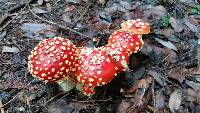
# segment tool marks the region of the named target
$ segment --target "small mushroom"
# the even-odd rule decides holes
[[[91,95],[96,91],[92,90],[97,86],[101,86],[106,84],[112,80],[116,74],[114,59],[110,56],[107,53],[105,49],[97,48],[89,48],[83,47],[80,52],[79,57],[78,65],[76,74],[75,75],[80,83],[83,84],[83,88],[82,91],[87,95]]]
[[[126,21],[121,24],[121,28],[124,30],[129,30],[127,31],[132,32],[136,34],[148,34],[150,31],[150,27],[149,23],[146,22],[140,19],[136,19],[138,20],[130,20]]]
[[[114,44],[119,48],[125,49],[129,55],[133,53],[134,53],[138,52],[141,48],[143,44],[143,42],[141,36],[142,35],[138,35],[128,31],[127,30],[119,29],[112,33],[108,40],[108,44],[112,44],[110,45]]]
[[[64,91],[68,91],[75,86],[75,82],[73,80],[71,75],[74,73],[75,69],[75,52],[76,48],[72,43],[70,40],[63,38],[59,37],[56,37],[52,38],[46,39],[40,42],[31,52],[31,53],[28,58],[28,67],[32,75],[37,78],[46,82],[56,82],[62,87]]]

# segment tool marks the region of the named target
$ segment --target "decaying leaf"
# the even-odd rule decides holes
[[[185,96],[186,97],[184,97],[186,101],[191,101],[195,102],[197,99],[196,95],[197,96],[196,92],[192,89],[190,88],[188,88],[183,91],[183,92]]]
[[[142,53],[152,58],[154,58],[154,60],[161,61],[165,60],[165,61],[174,63],[175,62],[177,57],[176,53],[172,50],[168,48],[164,48],[158,47],[157,46],[153,44],[148,42],[149,41],[145,41],[145,42],[141,51]]]
[[[171,77],[177,79],[180,83],[184,82],[182,81],[185,80],[185,76],[187,76],[191,73],[188,71],[188,69],[180,67],[174,67],[176,68],[172,68],[168,73],[169,77]]]
[[[175,17],[170,17],[169,20],[170,25],[171,24],[175,31],[176,32],[181,32],[183,30],[183,26],[180,20],[173,18]]]
[[[169,100],[169,105],[168,103],[171,112],[174,113],[176,113],[176,110],[178,110],[181,104],[182,100],[182,91],[178,89],[177,89],[172,93],[171,94]]]
[[[169,41],[165,41],[161,39],[157,38],[155,38],[156,40],[164,46],[173,50],[177,51],[177,47],[171,42]]]
[[[68,103],[63,99],[59,99],[58,101],[54,102],[51,103],[48,107],[48,113],[79,113],[81,109],[82,109],[86,108],[87,104],[77,103]]]
[[[115,113],[127,113],[127,110],[132,104],[133,103],[123,100],[122,101],[119,105],[117,109],[117,112]]]
[[[166,15],[166,9],[161,5],[157,6],[156,6],[151,9],[151,13],[155,16],[162,17]]]
[[[163,109],[165,105],[164,96],[162,93],[162,91],[157,91],[155,95],[155,107],[158,112],[161,111],[163,110],[161,109]]]
[[[20,50],[16,47],[3,46],[3,48],[2,52],[9,53],[18,53],[19,51]]]
[[[186,82],[185,80],[186,84],[190,86],[193,90],[197,92],[200,91],[200,83],[199,83],[192,81],[186,80]]]
[[[191,31],[197,33],[195,32],[199,32],[200,28],[200,27],[195,25],[191,23],[189,19],[185,18],[183,20],[185,24],[188,28],[190,28]]]
[[[162,86],[164,86],[166,84],[165,81],[163,81],[160,74],[155,71],[151,70],[149,70],[148,73],[150,75]]]

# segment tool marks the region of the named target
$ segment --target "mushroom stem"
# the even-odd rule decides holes
[[[121,63],[124,68],[124,71],[131,72],[126,61],[124,60],[122,60]]]
[[[76,82],[74,81],[72,77],[67,77],[69,78],[58,80],[57,82],[58,84],[64,92],[67,92],[74,88],[76,86]]]

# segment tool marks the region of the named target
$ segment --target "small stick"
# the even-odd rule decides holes
[[[16,95],[10,100],[6,103],[1,106],[1,107],[5,107],[6,106],[17,98],[17,96],[24,90],[21,90],[21,91],[16,94],[18,95]]]
[[[0,31],[1,31],[5,28],[13,21],[19,16],[20,16],[26,7],[30,2],[30,0],[29,0],[20,12],[12,19],[4,25],[1,27],[0,26]]]
[[[29,4],[28,5],[28,9],[33,16],[34,16],[40,20],[50,24],[55,25],[61,28],[69,30],[75,33],[81,35],[79,36],[84,36],[90,38],[92,38],[88,36],[76,31],[77,30],[71,29],[73,28],[63,26],[51,21],[45,19],[39,16],[32,11]]]
[[[91,2],[86,8],[85,10],[81,15],[73,24],[74,25],[83,18],[83,17],[88,10],[88,9],[91,5]]]
[[[2,102],[1,97],[0,99],[0,109],[1,113],[5,113]]]

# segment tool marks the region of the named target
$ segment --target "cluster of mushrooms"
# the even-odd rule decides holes
[[[121,24],[121,29],[117,30],[111,34],[108,40],[108,44],[104,46],[96,48],[81,47],[77,47],[69,40],[65,38],[57,37],[46,39],[40,42],[31,52],[28,58],[28,67],[32,75],[37,78],[46,82],[56,82],[62,87],[64,91],[68,91],[78,84],[79,87],[84,94],[88,96],[95,93],[95,87],[104,85],[111,81],[116,75],[122,71],[128,70],[129,56],[134,53],[138,52],[142,48],[143,43],[141,35],[143,34],[147,34],[150,32],[150,28],[149,24],[139,19],[135,20],[130,20],[126,21]]]

